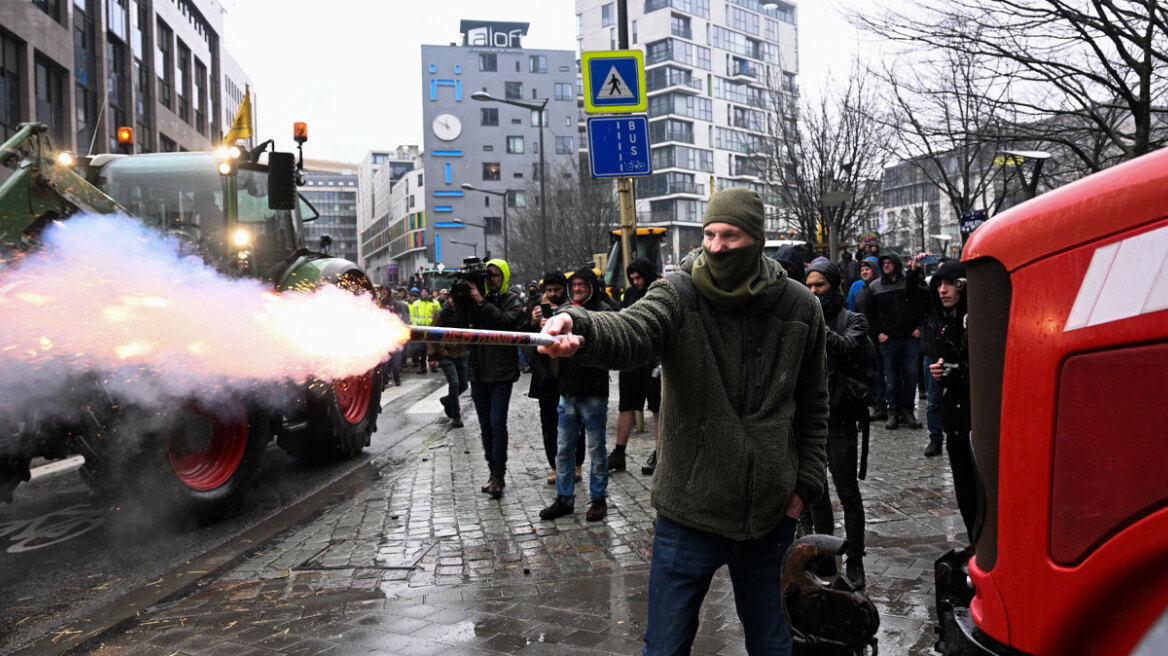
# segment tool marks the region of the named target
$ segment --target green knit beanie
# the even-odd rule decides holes
[[[703,222],[703,227],[715,222],[725,222],[740,228],[760,242],[764,239],[765,231],[763,202],[757,192],[743,188],[729,188],[715,192],[708,202]]]

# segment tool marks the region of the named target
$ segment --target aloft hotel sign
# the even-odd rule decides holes
[[[521,38],[527,34],[529,23],[501,22],[493,22],[474,20],[460,20],[460,30],[464,37],[463,46],[470,47],[508,49],[522,49]]]

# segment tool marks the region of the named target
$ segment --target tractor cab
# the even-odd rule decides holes
[[[612,243],[606,264],[603,269],[603,282],[610,296],[619,300],[624,289],[624,271],[627,265],[623,260],[621,246],[622,229],[615,229],[610,232]],[[666,229],[661,227],[636,228],[636,235],[630,246],[633,252],[632,257],[644,257],[654,263],[657,271],[663,272],[664,262],[662,244]]]
[[[246,153],[232,164],[226,175],[219,168],[223,160],[214,152],[139,154],[134,156],[106,155],[95,157],[89,164],[89,179],[141,221],[180,240],[185,248],[223,273],[273,279],[290,254],[303,245],[303,223],[317,218],[316,210],[298,194],[292,209],[272,209],[271,187],[265,152],[254,162],[246,161]]]

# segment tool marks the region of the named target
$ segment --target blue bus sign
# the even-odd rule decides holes
[[[648,132],[648,118],[644,115],[612,117],[589,117],[587,121],[589,158],[592,177],[597,178],[647,176],[652,173]]]

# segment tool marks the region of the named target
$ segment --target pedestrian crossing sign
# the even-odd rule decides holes
[[[621,113],[646,111],[647,105],[643,52],[639,50],[621,50],[617,51],[588,51],[581,54],[584,89],[585,109],[587,113]]]

